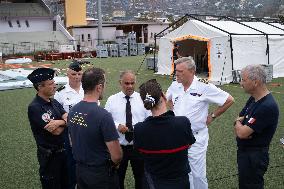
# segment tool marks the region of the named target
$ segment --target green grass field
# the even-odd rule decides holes
[[[35,94],[35,90],[31,88],[27,89],[21,89],[4,91],[0,91],[0,152],[0,189],[40,189],[40,184],[38,174],[38,165],[36,157],[36,148],[27,117],[27,106],[33,98]],[[207,156],[207,172],[210,189],[219,189],[238,188],[236,154],[236,144],[233,129],[233,121],[249,96],[244,94],[239,85],[234,84],[231,84],[220,87],[231,94],[235,99],[235,104],[221,117],[216,119],[209,128],[210,136],[209,146]],[[278,83],[282,86],[269,86],[278,103],[280,110],[280,118],[278,127],[270,147],[270,165],[265,177],[265,188],[270,189],[279,189],[284,188],[284,148],[280,144],[279,139],[284,137],[283,117],[284,103],[284,78],[274,79],[272,83]],[[118,79],[120,72],[126,69],[137,71],[144,56],[138,56],[136,57],[98,59],[91,59],[92,66],[104,68],[107,73],[107,83],[106,90],[102,104],[104,106],[106,100],[110,95],[119,91]],[[156,78],[161,84],[164,90],[166,91],[171,82],[168,76],[164,76],[153,74],[153,70],[147,70],[144,63],[137,76],[138,86],[143,82],[152,78]],[[127,189],[134,188],[133,180],[131,171],[128,171],[126,182]],[[65,61],[55,62],[54,67],[61,68],[66,68],[69,63]]]

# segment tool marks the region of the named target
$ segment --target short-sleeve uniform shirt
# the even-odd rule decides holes
[[[82,100],[84,96],[84,92],[81,86],[79,92],[79,93],[72,88],[71,88],[69,84],[66,84],[62,90],[56,92],[54,96],[54,100],[55,98],[63,107],[66,112],[70,112],[68,111],[76,104]]]
[[[110,112],[113,118],[117,128],[119,124],[121,124],[125,125],[126,121],[126,103],[127,101],[123,92],[119,92],[109,97],[106,103],[105,108],[108,112]],[[145,109],[139,93],[135,92],[130,96],[131,111],[132,113],[132,122],[135,130],[135,124],[138,122],[144,121],[151,113],[150,111]],[[129,143],[125,138],[125,135],[119,132],[119,137],[120,135],[119,141],[121,145],[128,145],[133,143],[134,142]]]
[[[245,106],[240,113],[239,116],[244,117],[242,124],[248,126],[255,131],[252,134],[250,139],[243,140],[237,137],[237,143],[239,147],[269,147],[269,145],[277,127],[279,114],[279,109],[277,104],[272,95],[273,94],[269,94],[259,100],[255,102],[255,99],[252,97],[250,97]]]
[[[59,147],[62,147],[64,143],[64,139],[62,133],[59,135],[54,135],[43,128],[48,124],[50,119],[58,120],[62,120],[62,115],[66,112],[59,103],[59,102],[53,99],[50,99],[50,102],[47,101],[40,97],[41,96],[36,95],[36,96],[33,100],[28,107],[28,116],[33,134],[35,138],[37,145],[50,149],[55,149]]]
[[[81,101],[72,108],[69,113],[67,123],[69,131],[71,137],[72,147],[74,158],[77,162],[79,162],[90,165],[96,165],[98,166],[106,163],[110,156],[109,152],[105,143],[118,139],[118,134],[112,118],[111,114],[104,109],[98,106],[96,102],[91,102]]]
[[[175,115],[180,116],[186,116],[190,120],[192,127],[192,131],[197,131],[206,127],[206,120],[207,120],[209,104],[213,103],[219,105],[217,106],[222,106],[226,101],[229,96],[229,94],[212,84],[204,81],[195,77],[194,77],[193,81],[189,88],[185,92],[183,87],[181,84],[174,82],[170,88],[175,88],[167,91],[176,91],[172,95],[168,94],[168,98],[172,97]]]

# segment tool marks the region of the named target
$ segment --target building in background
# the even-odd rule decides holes
[[[66,28],[77,25],[87,25],[86,16],[86,0],[65,0],[65,24]]]
[[[74,43],[74,39],[65,28],[62,23],[60,17],[55,15],[51,14],[50,10],[42,0],[6,0],[4,1],[0,1],[0,51],[4,54],[32,53],[39,51],[50,51],[59,50],[61,45],[71,45]]]
[[[145,43],[146,46],[154,46],[154,35],[160,32],[169,26],[169,23],[159,22],[135,21],[104,21],[102,31],[103,29],[102,36],[104,43],[116,43],[117,39],[127,35],[131,32],[134,32],[136,36],[136,43]],[[87,25],[81,25],[69,27],[69,29],[75,39],[77,44],[83,49],[95,49],[97,42],[97,37],[98,27],[97,20],[88,18],[88,22]],[[168,29],[165,34],[169,33]]]

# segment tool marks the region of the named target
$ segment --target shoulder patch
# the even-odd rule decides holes
[[[55,91],[59,92],[64,89],[65,89],[65,85],[61,86]]]
[[[208,84],[209,82],[209,80],[204,78],[199,78],[198,81],[203,83]]]

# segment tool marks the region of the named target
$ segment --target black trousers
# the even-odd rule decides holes
[[[118,171],[119,179],[119,183],[120,189],[124,189],[124,182],[127,169],[129,160],[131,165],[135,181],[135,189],[142,189],[146,187],[146,185],[145,187],[146,182],[144,174],[144,163],[143,159],[141,155],[138,151],[133,148],[133,145],[131,145],[125,146],[121,145],[123,152],[123,158],[120,164]]]
[[[189,189],[190,187],[189,179],[188,174],[186,174],[183,176],[175,178],[170,178],[172,179],[166,178],[158,178],[150,175],[149,173],[145,172],[146,177],[149,185],[149,189]]]
[[[70,144],[70,142],[68,132],[68,128],[65,128],[63,132],[64,132],[64,148],[66,149],[67,161],[68,180],[68,189],[75,189],[76,183],[76,162],[73,157],[72,148]]]
[[[38,149],[37,154],[40,167],[39,170],[40,179],[42,187],[42,189],[66,189],[68,184],[67,171],[66,159],[66,155],[65,151],[56,152],[48,153],[42,149]]]
[[[99,166],[90,166],[78,163],[76,165],[76,169],[77,183],[78,189],[119,189],[118,178],[117,171],[113,168],[110,167],[110,164],[107,164]]]
[[[174,69],[172,75],[172,80],[175,81],[176,79],[176,64],[174,64]],[[173,62],[178,59],[177,57],[175,58],[174,56],[173,61]]]
[[[237,152],[238,174],[239,172],[239,189],[263,189],[264,187],[264,181],[263,177],[268,168],[269,162],[268,148],[251,148],[241,149],[239,148]]]

